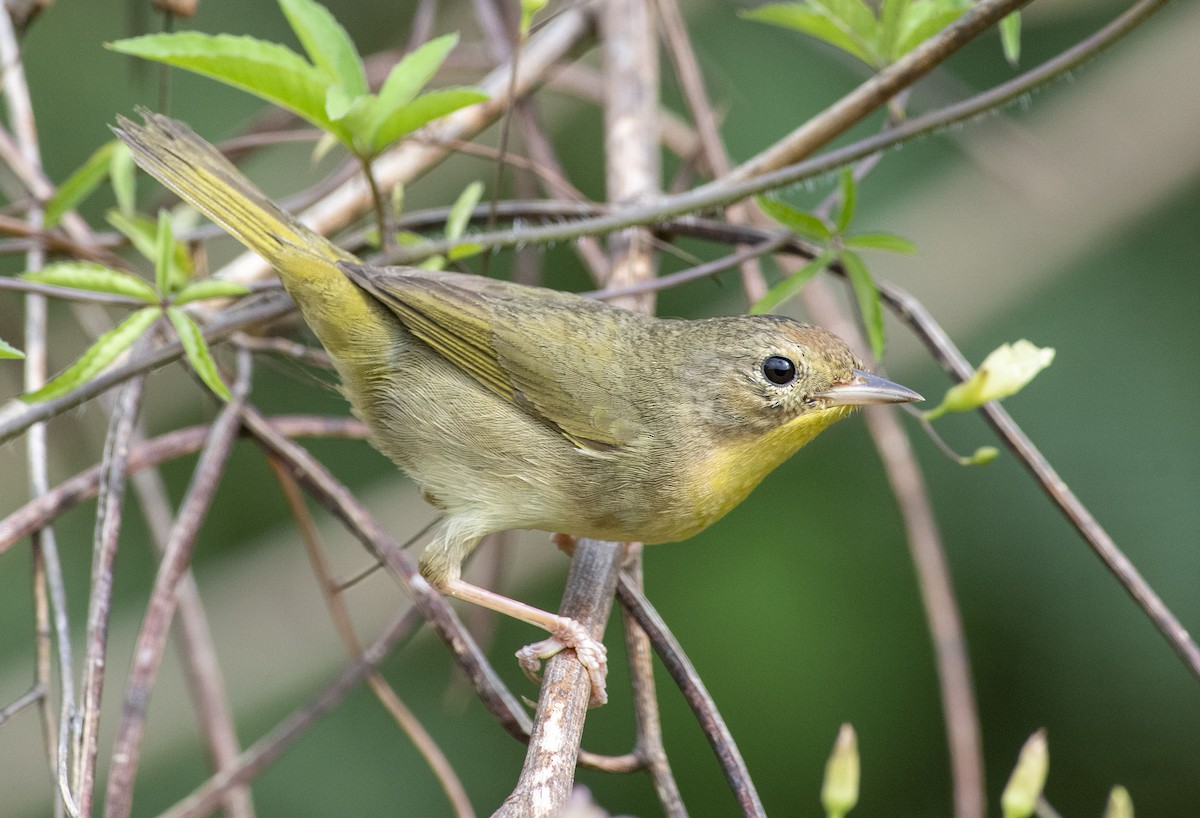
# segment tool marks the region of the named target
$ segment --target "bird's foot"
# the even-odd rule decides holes
[[[548,659],[565,649],[574,649],[577,658],[587,671],[591,682],[591,694],[589,706],[597,707],[607,703],[606,681],[607,669],[607,651],[603,643],[593,638],[582,624],[572,619],[561,617],[552,630],[550,638],[527,645],[515,653],[523,670],[533,681],[540,681],[537,675],[540,670],[542,660]]]

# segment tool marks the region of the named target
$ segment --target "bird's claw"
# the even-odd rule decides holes
[[[597,707],[607,703],[606,681],[607,669],[607,651],[604,645],[590,635],[585,627],[575,620],[563,618],[548,639],[527,645],[515,653],[522,670],[533,680],[540,682],[538,675],[542,660],[548,659],[565,649],[573,649],[578,659],[588,673],[591,684],[590,706]]]

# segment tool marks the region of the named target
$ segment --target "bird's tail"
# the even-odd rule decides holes
[[[281,209],[212,146],[184,124],[153,112],[142,111],[144,126],[120,116],[114,132],[130,149],[137,164],[275,267],[306,320],[335,360],[344,354],[362,353],[362,343],[378,340],[391,323],[377,303],[347,279],[336,264],[358,260]]]

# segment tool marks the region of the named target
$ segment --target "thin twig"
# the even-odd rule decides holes
[[[0,521],[0,554],[25,537],[44,527],[53,519],[79,503],[96,495],[101,467],[94,466],[63,482],[46,494],[29,502]],[[127,465],[128,475],[198,451],[208,436],[209,426],[203,425],[176,430],[137,445],[131,452]],[[269,422],[278,433],[287,437],[336,437],[362,439],[367,436],[367,429],[362,422],[352,418],[300,415],[271,416]]]
[[[983,818],[986,811],[983,750],[979,717],[972,681],[967,643],[941,538],[924,478],[910,443],[894,411],[884,407],[869,407],[864,416],[905,524],[906,539],[917,576],[932,643],[950,756],[955,818]],[[856,350],[867,348],[858,328],[833,297],[826,280],[816,279],[804,289],[805,303],[817,322],[845,338]]]
[[[147,302],[131,297],[112,293],[94,292],[21,279],[4,277],[0,279],[0,290],[7,290],[96,304],[106,304],[127,307],[145,307]],[[27,269],[35,269],[30,264]]]
[[[116,410],[113,414],[105,450],[100,485],[88,618],[82,699],[80,746],[76,760],[73,785],[78,813],[83,818],[92,815],[97,760],[99,719],[107,659],[107,640],[113,585],[113,571],[122,519],[121,508],[125,488],[129,445],[140,406],[145,379],[137,376],[123,386]]]
[[[352,621],[317,534],[316,527],[297,483],[275,457],[268,457],[268,462],[279,483],[302,538],[324,600],[336,630],[351,659],[363,656],[363,647],[356,635]],[[366,679],[376,697],[410,739],[438,779],[457,816],[461,818],[473,818],[474,810],[460,779],[434,739],[377,669],[372,669]]]
[[[802,160],[843,133],[898,93],[944,62],[948,57],[1009,14],[1019,9],[1030,0],[982,0],[972,6],[958,19],[894,62],[873,75],[849,93],[772,146],[713,182],[709,187],[721,187],[762,175]]]
[[[529,717],[504,685],[445,599],[421,576],[413,559],[380,525],[361,503],[325,467],[303,448],[278,433],[265,418],[249,405],[242,412],[243,424],[259,444],[286,464],[292,474],[316,500],[334,515],[397,579],[450,650],[461,668],[471,680],[483,703],[497,718],[503,727],[520,740],[524,740],[529,728]]]
[[[52,616],[58,640],[61,710],[57,727],[48,696],[43,695],[38,701],[52,785],[63,797],[54,799],[53,815],[58,816],[70,801],[67,766],[75,703],[68,610],[55,531],[47,529],[30,543],[35,621],[35,688],[48,692],[51,681],[50,620]],[[33,109],[20,48],[8,9],[0,10],[0,63],[2,67],[4,95],[14,138],[3,131],[6,163],[25,184],[34,197],[25,215],[30,231],[42,232],[45,213],[38,195],[50,188],[44,177]],[[26,390],[42,387],[47,375],[47,302],[43,295],[26,295],[24,345],[26,358],[23,375]],[[29,429],[26,439],[28,485],[33,499],[45,494],[49,488],[46,426],[38,424]],[[26,253],[26,269],[42,269],[46,256],[45,246],[35,242]]]
[[[632,696],[637,729],[636,751],[649,773],[664,815],[670,818],[685,818],[688,814],[672,770],[663,742],[662,726],[653,674],[651,644],[647,634],[627,610],[622,608],[622,620],[630,669]],[[621,573],[630,579],[640,591],[644,591],[642,543],[630,543],[628,557]]]
[[[177,587],[187,570],[200,528],[211,504],[238,433],[240,411],[250,386],[250,352],[240,353],[239,372],[232,399],[227,403],[214,423],[176,519],[159,566],[133,654],[133,661],[126,687],[123,711],[111,754],[104,814],[109,818],[126,818],[132,810],[133,787],[140,755],[141,741],[150,698],[175,610]]]
[[[248,783],[272,763],[308,729],[336,706],[411,633],[420,620],[417,608],[411,608],[403,614],[357,658],[347,663],[339,674],[327,684],[310,703],[295,711],[242,753],[235,764],[212,777],[181,801],[161,814],[158,818],[201,818],[211,813],[219,804],[223,794],[231,788]]]
[[[993,402],[984,405],[979,411],[1034,478],[1043,490],[1082,536],[1110,572],[1148,617],[1195,677],[1200,680],[1200,649],[1185,628],[1116,544],[1109,534],[1073,492],[1001,404]],[[911,326],[945,370],[961,381],[970,378],[974,370],[949,337],[916,299],[897,286],[877,280],[880,293],[893,312]]]
[[[524,96],[546,80],[551,71],[590,31],[590,14],[584,7],[568,8],[529,38],[521,56],[521,65],[513,91],[517,97]],[[466,139],[493,123],[503,112],[511,100],[508,93],[511,67],[502,64],[478,84],[489,96],[488,100],[450,114],[428,129],[428,134],[437,139]],[[407,182],[441,162],[448,154],[447,148],[407,141],[379,156],[372,164],[377,182],[383,189]],[[303,214],[304,221],[321,233],[330,233],[340,228],[370,207],[369,191],[361,179],[353,179],[340,186]],[[253,254],[244,254],[222,269],[222,275],[236,281],[243,282],[262,278],[269,270],[267,263]]]
[[[696,670],[671,632],[632,578],[622,573],[617,588],[617,594],[623,608],[631,613],[648,636],[663,664],[682,692],[714,750],[744,815],[765,818],[766,813],[735,742]]]
[[[516,245],[571,241],[585,235],[598,235],[636,225],[657,225],[660,229],[672,218],[686,223],[690,214],[719,208],[755,195],[817,177],[876,153],[1001,107],[1079,66],[1130,33],[1164,5],[1167,0],[1142,0],[1126,12],[1067,51],[1008,82],[963,101],[908,120],[892,128],[778,170],[735,183],[715,183],[681,194],[663,197],[651,204],[634,206],[601,215],[591,215],[564,223],[489,233],[473,233],[461,242],[433,241],[398,252],[389,258],[396,263],[412,263],[433,254],[446,254],[466,241],[484,247],[511,247]],[[583,204],[573,206],[577,210],[586,210]]]
[[[0,727],[10,719],[24,710],[32,706],[41,704],[46,697],[46,689],[41,686],[34,686],[24,694],[0,709]]]
[[[717,123],[717,119],[705,88],[703,74],[688,36],[684,20],[677,0],[656,0],[656,8],[663,27],[664,38],[676,75],[696,128],[705,160],[713,176],[719,178],[729,173],[731,166]],[[761,267],[753,256],[741,261],[743,287],[749,303],[753,304],[765,295],[767,288]],[[737,203],[728,208],[726,217],[734,223],[750,222],[752,205]]]
[[[114,367],[63,396],[34,404],[28,404],[14,399],[0,408],[0,444],[23,433],[32,425],[63,413],[132,378],[162,367],[179,359],[183,354],[182,345],[176,340],[161,345],[152,351],[133,354],[127,362]],[[292,312],[295,308],[290,299],[281,296],[261,300],[250,306],[224,311],[203,329],[203,335],[210,343],[224,338],[238,330],[274,320]]]

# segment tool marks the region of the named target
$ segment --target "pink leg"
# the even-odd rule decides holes
[[[607,664],[605,646],[591,636],[585,627],[575,620],[548,612],[455,578],[445,583],[440,590],[449,595],[507,615],[548,631],[551,638],[525,646],[515,654],[525,672],[535,679],[543,659],[547,659],[565,649],[573,649],[579,661],[588,672],[592,684],[591,706],[599,706],[607,702],[606,684]]]

